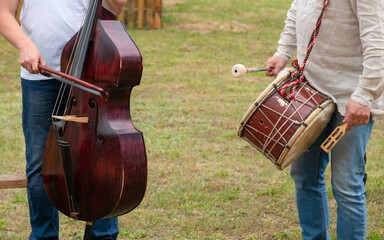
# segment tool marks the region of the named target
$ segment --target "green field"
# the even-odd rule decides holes
[[[263,73],[254,74],[241,79],[232,78],[230,70],[235,63],[242,63],[248,66],[263,67],[266,60],[274,53],[291,0],[163,0],[163,28],[159,30],[147,30],[127,29],[143,54],[144,68],[141,84],[133,89],[131,100],[131,113],[135,126],[144,133],[148,159],[148,185],[146,194],[141,204],[132,212],[120,217],[120,239],[301,239],[296,209],[294,187],[288,170],[278,171],[271,163],[237,135],[238,124],[248,107],[272,80]],[[0,39],[0,174],[24,173],[25,166],[23,134],[21,128],[21,97],[18,58],[18,52],[2,38]],[[384,139],[384,120],[376,121],[368,151],[367,171],[369,175],[367,185],[368,217],[368,239],[384,239]],[[26,189],[2,189],[0,193],[0,240],[27,239],[30,231]],[[82,239],[84,224],[61,215],[60,239]],[[330,199],[331,221],[330,234],[336,240],[336,202],[332,196],[329,173],[327,179]]]

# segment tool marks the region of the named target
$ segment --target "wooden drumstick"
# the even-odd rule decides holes
[[[337,127],[326,139],[321,145],[321,148],[327,153],[335,146],[337,142],[341,140],[341,139],[344,135],[346,131],[347,124],[344,124],[344,125]]]
[[[271,69],[263,68],[248,68],[241,64],[237,64],[232,67],[232,75],[237,78],[239,78],[244,77],[247,73],[254,72],[267,71]]]

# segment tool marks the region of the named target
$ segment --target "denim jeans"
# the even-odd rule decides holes
[[[27,191],[30,214],[30,220],[32,231],[29,240],[42,239],[58,239],[59,225],[59,217],[58,212],[48,199],[44,187],[42,176],[42,166],[44,149],[48,133],[51,123],[51,115],[61,83],[55,80],[31,81],[32,80],[21,79],[22,87],[23,110],[22,115],[22,123],[26,147],[26,174],[28,181]],[[118,234],[118,222],[117,217],[108,219],[96,220],[93,224],[92,239],[116,239]]]
[[[337,240],[366,240],[367,215],[364,183],[365,165],[364,156],[373,125],[372,119],[368,125],[353,127],[350,132],[346,132],[344,136],[331,151],[331,177],[332,191],[337,204]],[[330,222],[327,193],[324,173],[329,162],[329,154],[325,153],[319,146],[331,132],[338,126],[342,125],[343,117],[336,110],[330,122],[321,135],[311,147],[291,165],[291,175],[295,182],[297,206],[300,224],[302,229],[302,236],[304,240],[311,239],[326,240],[331,240],[328,230]]]

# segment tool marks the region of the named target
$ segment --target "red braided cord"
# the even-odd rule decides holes
[[[292,62],[292,66],[296,69],[290,73],[292,78],[284,85],[279,89],[280,94],[289,101],[294,100],[294,95],[293,95],[296,88],[300,86],[303,82],[304,78],[304,76],[303,72],[308,59],[309,55],[313,49],[314,43],[318,35],[322,21],[325,8],[328,4],[328,0],[324,0],[324,4],[320,15],[317,21],[315,28],[312,33],[309,43],[307,47],[307,50],[305,58],[301,66],[299,66],[297,59]]]

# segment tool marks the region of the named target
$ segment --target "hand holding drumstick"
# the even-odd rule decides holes
[[[352,127],[353,126],[357,126],[366,125],[369,123],[370,117],[370,108],[363,105],[351,99],[347,102],[346,108],[346,112],[345,117],[343,121],[343,123],[347,125],[346,131],[350,131]]]
[[[282,58],[277,56],[273,56],[266,61],[266,67],[268,70],[266,71],[266,75],[269,76],[274,77],[272,76],[277,76],[280,71],[287,65],[288,61]]]
[[[325,141],[321,144],[321,148],[328,153],[343,136],[345,133],[345,131],[350,131],[353,126],[359,126],[368,124],[370,119],[370,108],[367,107],[351,99],[350,99],[346,106],[346,113],[343,121],[343,125],[336,128]]]
[[[237,64],[232,67],[232,75],[235,77],[239,78],[245,76],[247,73],[252,72],[256,72],[265,71],[267,76],[277,76],[280,71],[285,67],[288,61],[282,58],[277,56],[272,56],[266,63],[266,67],[264,68],[248,68],[241,64]]]

